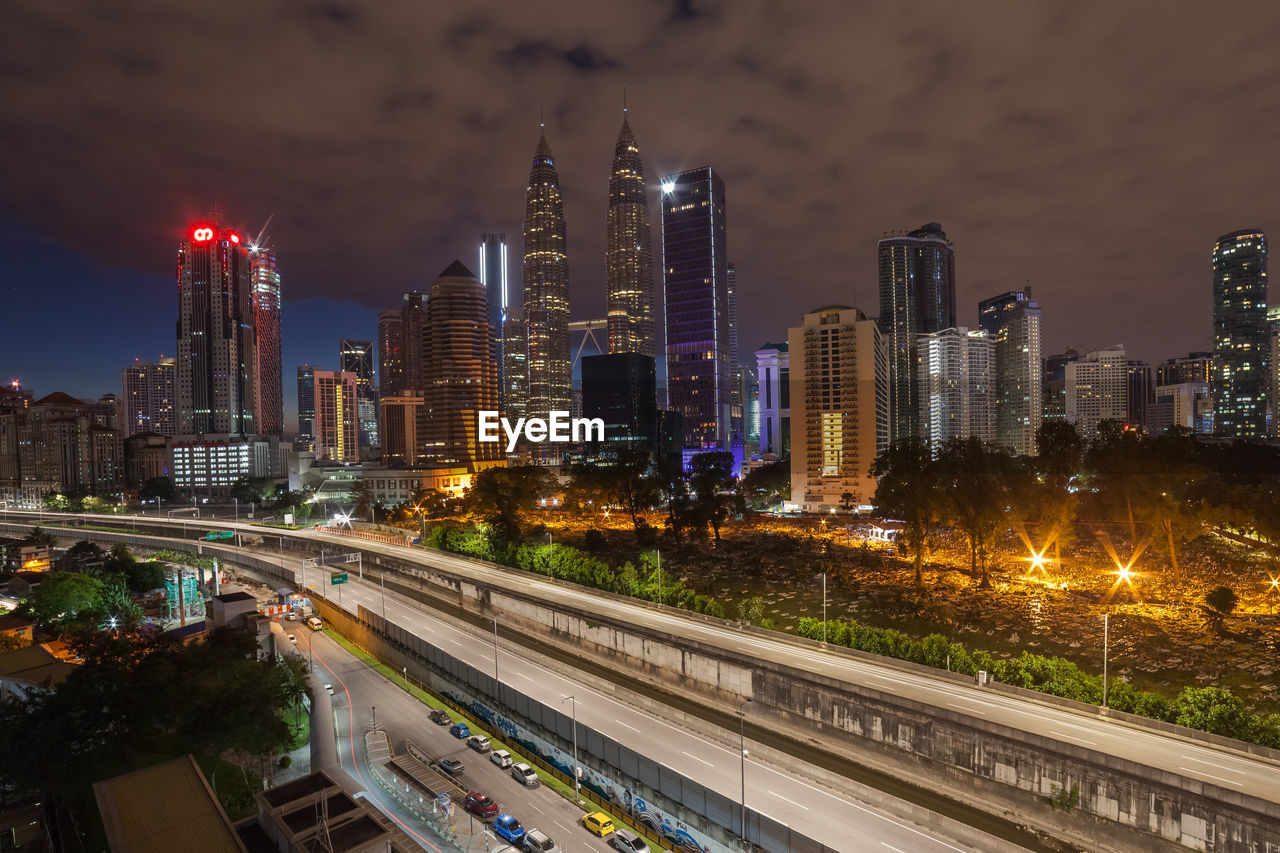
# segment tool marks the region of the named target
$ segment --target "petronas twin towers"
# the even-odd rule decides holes
[[[542,417],[552,410],[570,411],[572,366],[569,339],[569,278],[564,211],[558,176],[551,150],[543,131],[534,154],[527,192],[524,232],[523,294],[527,337],[527,413]],[[653,265],[647,192],[639,150],[624,114],[611,169],[606,227],[606,274],[609,349],[611,353],[639,353],[652,357],[655,353],[653,305]]]

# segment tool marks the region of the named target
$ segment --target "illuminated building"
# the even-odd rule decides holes
[[[1184,357],[1176,357],[1165,361],[1157,367],[1155,385],[1166,386],[1187,383],[1201,383],[1209,386],[1213,380],[1213,354],[1208,352],[1193,352]]]
[[[1280,306],[1273,306],[1268,308],[1267,316],[1269,347],[1269,365],[1270,391],[1269,395],[1270,407],[1270,435],[1274,438],[1280,438]]]
[[[1043,365],[1041,353],[1041,311],[1029,288],[1007,293],[979,302],[979,324],[995,343],[995,442],[1017,455],[1036,455],[1036,435],[1043,417]]]
[[[223,227],[217,215],[192,226],[179,245],[177,271],[179,310],[178,314],[176,371],[177,423],[174,434],[185,437],[203,436],[212,439],[250,436],[256,433],[256,360],[253,304],[251,298],[249,253],[238,232]]]
[[[1137,426],[1147,423],[1147,407],[1155,402],[1155,388],[1152,367],[1144,362],[1130,359],[1127,363],[1127,407],[1126,422]]]
[[[826,512],[841,506],[845,492],[851,494],[856,506],[871,505],[876,484],[869,471],[876,457],[887,445],[888,428],[887,391],[887,350],[877,323],[855,308],[831,305],[805,315],[801,326],[789,330],[792,439],[791,466],[792,500],[805,511]]]
[[[302,450],[313,450],[315,430],[315,375],[318,367],[308,364],[297,367],[297,387],[298,433],[295,445]]]
[[[610,353],[582,358],[582,417],[601,419],[604,423],[605,443],[612,447],[621,446],[651,450],[656,446],[658,438],[655,361],[652,357],[637,353]]]
[[[1066,365],[1066,419],[1075,425],[1082,439],[1088,442],[1098,438],[1098,424],[1105,419],[1126,422],[1128,414],[1128,363],[1122,347],[1088,353],[1084,358]]]
[[[534,154],[527,192],[524,228],[523,299],[526,320],[527,414],[531,417],[548,417],[551,411],[569,411],[571,402],[571,367],[569,337],[569,273],[566,243],[566,228],[558,176],[549,145],[543,132]],[[556,446],[548,441],[538,445],[535,453],[539,462],[552,463],[557,459]]]
[[[465,465],[476,471],[498,462],[505,456],[503,442],[480,443],[478,428],[479,412],[498,410],[497,369],[485,290],[469,269],[455,260],[432,284],[427,302],[423,330],[423,400],[417,430],[423,460],[432,465]]]
[[[356,374],[351,372],[314,370],[314,447],[316,458],[346,463],[359,461]]]
[[[384,310],[378,312],[378,371],[380,396],[395,395],[404,390],[403,371],[403,339],[401,310]]]
[[[111,426],[113,413],[101,405],[73,398],[64,393],[56,392],[24,406],[7,407],[0,411],[0,498],[35,505],[48,493],[93,495],[119,499],[124,486],[124,454],[122,433]]]
[[[502,331],[504,345],[503,352],[505,385],[500,394],[504,415],[513,419],[525,416],[528,403],[527,389],[528,385],[526,335],[527,327],[523,308],[509,307]]]
[[[1044,420],[1055,419],[1065,419],[1066,404],[1065,399],[1065,369],[1067,364],[1080,359],[1081,355],[1075,348],[1068,348],[1065,353],[1046,356],[1043,360],[1042,407]]]
[[[984,329],[972,331],[960,326],[921,336],[918,341],[919,365],[920,435],[937,447],[952,439],[976,438],[985,443],[994,443],[996,435],[995,424],[996,401],[995,396],[996,344]]]
[[[1176,384],[1156,386],[1152,403],[1147,406],[1147,419],[1142,423],[1152,435],[1159,434],[1174,426],[1199,434],[1208,434],[1213,432],[1212,407],[1212,397],[1209,384],[1202,382],[1184,382]]]
[[[1212,384],[1216,435],[1238,439],[1261,439],[1266,435],[1267,395],[1269,388],[1267,322],[1267,245],[1265,235],[1259,229],[1248,229],[1227,234],[1219,238],[1212,253],[1214,317],[1214,375]]]
[[[257,410],[256,431],[259,435],[282,436],[284,428],[283,407],[281,292],[281,279],[274,250],[264,246],[250,247],[251,285],[253,324],[255,335],[255,384],[257,396]]]
[[[404,393],[397,395],[383,395],[379,401],[382,445],[382,462],[385,466],[393,468],[414,467],[422,462],[417,430],[417,424],[421,414],[423,396]]]
[[[339,367],[341,371],[354,373],[356,377],[357,411],[357,421],[359,433],[359,445],[361,449],[380,446],[378,423],[377,391],[374,382],[373,362],[374,358],[372,341],[341,339],[339,347],[340,352]]]
[[[504,413],[507,409],[507,393],[506,324],[508,312],[511,307],[508,280],[508,254],[505,234],[483,234],[479,250],[479,281],[484,286],[488,307],[488,321],[494,337],[495,358],[497,367],[498,406]]]
[[[606,277],[609,353],[639,353],[653,358],[655,354],[655,323],[653,313],[653,265],[650,220],[642,162],[636,142],[625,115],[624,107],[624,118],[615,147],[608,187],[608,203],[606,225]]]
[[[708,165],[662,178],[661,229],[665,309],[667,408],[680,414],[685,448],[731,450],[732,433],[731,342],[730,337],[724,182]]]
[[[153,433],[172,438],[175,429],[174,398],[175,359],[162,357],[155,362],[148,362],[135,359],[134,364],[122,370],[122,400],[124,408],[122,430],[126,436],[142,433]]]
[[[756,353],[759,394],[759,451],[762,457],[775,459],[787,456],[791,448],[790,419],[790,382],[789,349],[787,342],[777,343],[765,343]]]
[[[929,223],[914,231],[881,239],[877,242],[880,308],[879,324],[888,348],[889,368],[889,386],[890,442],[919,434],[918,357],[916,349],[919,336],[956,326],[954,263],[953,247],[938,223]]]

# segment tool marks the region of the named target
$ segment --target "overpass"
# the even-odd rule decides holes
[[[808,738],[850,758],[1002,814],[1015,815],[1057,835],[1076,839],[1091,849],[1170,850],[1170,843],[1203,850],[1280,851],[1280,754],[1271,750],[1000,685],[979,687],[972,679],[775,633],[734,627],[724,621],[588,590],[551,579],[448,554],[352,540],[332,533],[279,531],[212,521],[209,526],[280,538],[280,549],[337,546],[366,554],[366,568],[384,569],[425,596],[474,614],[501,619],[529,635],[651,680],[723,712],[750,698],[756,725],[765,716],[781,727],[808,729]],[[1073,786],[1079,790],[1078,804],[1064,812],[1047,808],[1044,798]],[[171,532],[178,522],[147,518],[132,523]],[[94,520],[119,526],[126,518],[106,516]]]

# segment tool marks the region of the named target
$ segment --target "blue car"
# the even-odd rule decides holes
[[[500,815],[494,820],[493,830],[496,835],[514,844],[521,844],[527,832],[519,821],[511,815],[505,813]]]
[[[459,739],[464,739],[469,737],[471,733],[467,724],[459,722],[452,725],[449,732],[455,737]]]

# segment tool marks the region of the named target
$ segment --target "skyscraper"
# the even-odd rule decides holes
[[[314,428],[316,457],[338,462],[359,462],[356,388],[357,376],[352,372],[315,370],[314,375],[314,401],[315,407]]]
[[[1215,434],[1242,439],[1262,439],[1266,433],[1268,379],[1267,300],[1267,245],[1264,233],[1256,228],[1229,233],[1219,238],[1212,252],[1214,312],[1214,374],[1212,386],[1215,414]]]
[[[313,365],[308,364],[297,367],[298,424],[297,446],[304,449],[313,449],[315,433],[315,374],[320,369]]]
[[[504,415],[513,420],[525,416],[528,402],[528,379],[526,338],[527,326],[523,307],[510,307],[502,329],[504,365],[504,386],[500,393]]]
[[[684,447],[730,450],[732,394],[724,182],[708,165],[662,178],[661,187],[662,252],[666,313],[666,360],[668,407],[681,415]]]
[[[527,326],[526,349],[528,383],[526,412],[531,416],[547,418],[551,411],[569,411],[571,399],[571,368],[569,338],[569,275],[566,242],[566,229],[558,176],[550,148],[543,132],[534,154],[527,192],[524,231],[523,300]],[[540,461],[554,461],[556,445],[546,442],[538,445]]]
[[[877,481],[869,474],[872,463],[886,445],[888,422],[886,402],[887,363],[884,339],[877,325],[858,310],[847,306],[827,306],[804,315],[802,326],[789,329],[791,401],[792,441],[791,465],[792,501],[807,511],[827,512],[841,505],[845,494],[851,494],[855,505],[871,504]]]
[[[356,377],[356,391],[357,419],[359,434],[359,446],[363,449],[380,446],[378,423],[377,390],[374,381],[373,360],[373,342],[353,339],[340,339],[340,371],[354,373]]]
[[[919,359],[919,387],[921,436],[937,446],[953,439],[976,438],[985,443],[993,443],[996,437],[995,422],[996,399],[995,386],[996,345],[985,330],[970,331],[963,326],[920,336],[918,343]]]
[[[1270,435],[1274,438],[1280,437],[1280,306],[1272,306],[1268,308],[1267,316],[1269,347],[1269,367],[1268,374],[1270,382],[1269,400],[1270,404]]]
[[[403,371],[403,340],[401,314],[400,310],[384,310],[378,312],[378,371],[380,396],[385,397],[395,395],[404,390]]]
[[[600,418],[604,424],[604,437],[608,447],[623,447],[652,450],[657,445],[658,433],[655,362],[653,358],[639,353],[609,353],[582,358],[582,418]]]
[[[415,290],[404,294],[400,314],[401,357],[400,364],[400,386],[394,389],[395,392],[409,391],[421,395],[422,385],[422,332],[425,316],[423,295]]]
[[[1067,364],[1081,359],[1080,351],[1070,347],[1063,353],[1050,355],[1043,358],[1042,396],[1043,420],[1058,419],[1065,419],[1066,404],[1065,389],[1065,368]]]
[[[954,260],[953,247],[938,223],[929,223],[908,234],[882,238],[878,243],[880,314],[878,322],[886,339],[889,355],[889,384],[890,442],[919,433],[918,358],[916,349],[919,336],[956,326]]]
[[[255,381],[257,392],[257,434],[281,437],[284,428],[283,415],[282,340],[281,279],[274,250],[264,246],[250,247],[251,288],[255,337]]]
[[[1128,381],[1127,386],[1127,423],[1136,427],[1147,423],[1147,407],[1155,402],[1155,388],[1152,367],[1148,364],[1138,360],[1127,360]]]
[[[655,353],[655,323],[653,313],[653,266],[650,219],[647,204],[647,191],[640,154],[625,114],[615,148],[608,188],[609,195],[606,222],[606,276],[609,353],[638,353],[652,357]]]
[[[1075,425],[1081,437],[1087,442],[1098,438],[1098,424],[1104,420],[1126,421],[1128,414],[1128,364],[1123,347],[1088,353],[1085,359],[1066,364],[1066,419]]]
[[[995,342],[995,400],[996,404],[995,441],[1017,455],[1034,455],[1036,451],[1036,435],[1043,417],[1043,364],[1041,354],[1041,311],[1029,288],[1007,293],[979,302],[979,324]]]
[[[177,434],[182,436],[245,437],[256,433],[257,369],[253,303],[251,298],[249,253],[237,232],[224,227],[216,214],[206,221],[194,224],[179,245],[177,271],[179,303],[176,364]]]
[[[508,258],[505,234],[483,234],[481,240],[479,255],[479,281],[484,286],[488,305],[488,321],[493,335],[497,370],[498,398],[498,409],[506,411],[506,377],[505,340],[506,316],[511,306],[508,287]]]
[[[480,443],[478,425],[479,411],[498,409],[497,368],[485,289],[464,264],[455,260],[432,284],[427,302],[423,336],[423,402],[417,432],[425,460],[433,464],[466,465],[474,472],[490,466],[503,458],[503,445],[499,443]]]
[[[1198,383],[1208,385],[1213,382],[1213,355],[1209,352],[1191,352],[1185,357],[1175,357],[1162,362],[1156,369],[1156,386],[1165,386],[1186,383]]]
[[[122,370],[122,399],[124,407],[122,430],[125,437],[145,432],[152,432],[167,437],[173,437],[175,428],[174,399],[175,359],[162,357],[155,362],[147,362],[135,359],[134,364]]]
[[[791,441],[790,426],[790,380],[789,347],[787,342],[775,343],[766,343],[756,352],[759,395],[759,450],[762,457],[777,459],[787,456],[790,452]]]

